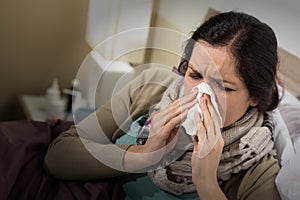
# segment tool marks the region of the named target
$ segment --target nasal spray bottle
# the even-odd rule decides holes
[[[65,101],[61,98],[61,95],[59,87],[58,80],[56,79],[54,79],[52,83],[51,87],[48,88],[46,92],[46,110],[48,118],[48,119],[63,118],[64,116],[65,105]]]
[[[69,89],[63,89],[63,93],[67,95],[68,96],[66,110],[66,119],[71,119],[71,117],[73,121],[75,118],[77,122],[80,121],[81,117],[77,117],[83,112],[82,110],[86,109],[87,105],[87,101],[82,97],[82,94],[79,88],[80,84],[79,80],[77,79],[73,79],[72,82],[72,87]]]

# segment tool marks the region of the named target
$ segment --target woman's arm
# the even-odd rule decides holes
[[[47,151],[46,155],[44,159],[44,165],[45,169],[48,173],[56,178],[67,180],[90,180],[102,178],[107,178],[116,176],[124,174],[124,172],[115,169],[106,165],[95,158],[87,149],[78,135],[75,127],[73,127],[69,130],[61,134],[50,145]],[[111,144],[106,145],[95,142],[89,141],[89,145],[95,145],[95,149],[99,151],[99,155],[103,154],[107,154],[107,152],[111,152],[110,148]],[[117,154],[114,156],[119,156],[122,161],[122,154]],[[119,147],[124,149],[128,148],[124,145],[123,147],[119,146]]]
[[[124,155],[129,145],[116,145],[112,143],[129,129],[131,122],[141,115],[147,113],[151,105],[158,103],[163,93],[167,87],[178,76],[169,70],[163,69],[152,69],[150,70],[145,70],[119,92],[108,102],[102,106],[95,112],[78,124],[67,131],[61,134],[53,141],[49,147],[45,157],[44,164],[46,171],[53,176],[61,179],[74,180],[84,180],[106,178],[124,174],[125,169],[123,165]]]
[[[117,145],[113,144],[114,140],[124,131],[126,127],[119,128],[118,124],[123,118],[123,126],[125,126],[125,121],[129,121],[128,116],[128,112],[123,103],[130,100],[123,99],[128,95],[121,95],[122,98],[116,96],[110,101],[119,101],[117,105],[121,108],[114,107],[119,111],[117,116],[114,116],[111,106],[112,104],[109,102],[102,106],[95,112],[90,115],[78,124],[67,131],[61,134],[50,144],[45,157],[45,168],[48,172],[50,174],[57,178],[68,180],[86,180],[112,177],[123,174],[123,159],[125,151],[129,145]],[[140,89],[137,93],[142,92]],[[143,89],[147,91],[147,87]]]

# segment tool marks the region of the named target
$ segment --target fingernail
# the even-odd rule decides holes
[[[198,136],[196,135],[194,135],[193,138],[195,142],[196,142],[200,141],[198,140]]]
[[[209,100],[210,99],[210,95],[206,94],[205,97],[206,100]]]
[[[198,92],[198,88],[195,88],[193,92],[193,93],[195,96]]]

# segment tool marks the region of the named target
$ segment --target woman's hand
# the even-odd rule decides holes
[[[177,135],[178,127],[182,121],[186,118],[188,110],[198,102],[196,98],[197,92],[186,96],[185,96],[175,101],[165,109],[159,111],[155,111],[151,116],[151,125],[149,137],[144,145],[132,146],[129,147],[125,155],[124,164],[125,169],[129,171],[133,171],[147,167],[158,163],[164,155],[165,155],[176,145],[177,141]]]
[[[200,101],[200,106],[202,110],[203,116],[203,121],[201,120],[200,113],[196,113],[195,116],[197,123],[197,136],[194,137],[194,148],[192,156],[192,178],[195,185],[197,189],[200,199],[226,199],[218,184],[217,177],[217,170],[222,153],[224,145],[224,141],[221,135],[220,127],[218,123],[218,118],[213,106],[208,95],[204,95]]]

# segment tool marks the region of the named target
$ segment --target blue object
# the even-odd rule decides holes
[[[93,108],[78,108],[74,113],[74,119],[76,123],[77,121],[77,123],[81,121],[96,110],[92,109]]]
[[[162,190],[155,185],[148,176],[144,176],[131,181],[127,182],[123,184],[123,187],[125,194],[126,192],[126,196],[125,200],[199,200],[199,198],[196,192],[188,194],[185,194],[178,196]],[[136,120],[132,123],[128,132],[116,140],[116,144],[137,144],[136,141],[138,133],[141,127],[139,123],[143,116],[142,116]]]

